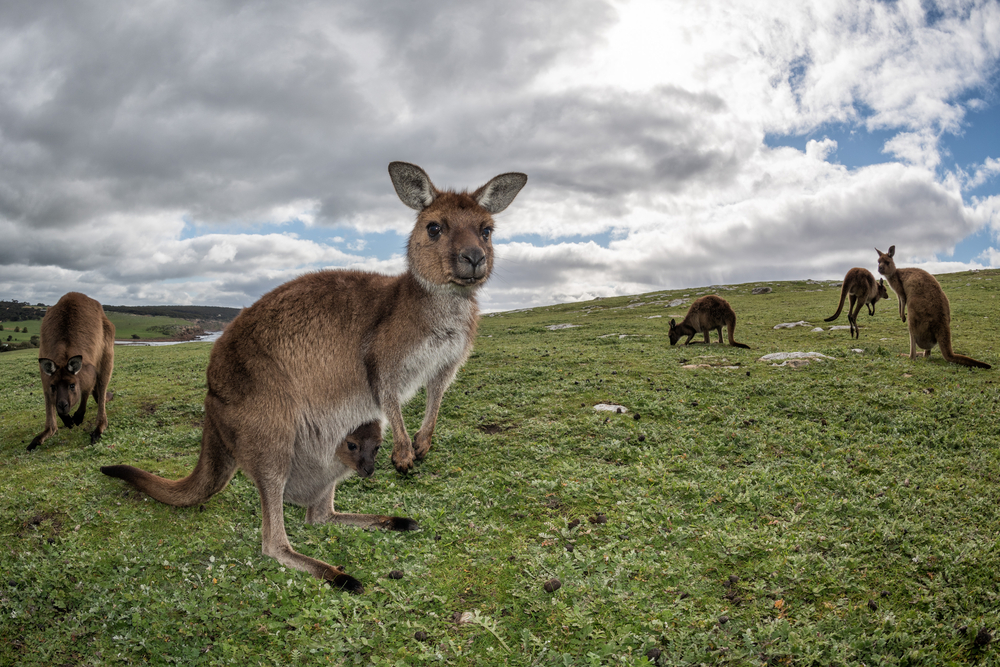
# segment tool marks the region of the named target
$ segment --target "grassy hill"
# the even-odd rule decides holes
[[[105,315],[116,326],[116,340],[145,340],[172,339],[181,337],[183,333],[193,329],[202,330],[221,330],[226,322],[221,320],[193,320],[194,313],[189,313],[193,318],[188,318],[177,316],[153,315],[105,309]],[[41,317],[35,319],[2,323],[3,329],[0,333],[0,343],[16,343],[29,340],[34,336],[39,336],[41,329]],[[218,313],[227,316],[230,312]]]
[[[0,354],[0,521],[5,547],[0,553],[0,665],[143,663],[282,664],[642,665],[658,652],[660,665],[1000,665],[994,634],[1000,630],[1000,453],[998,443],[1000,271],[940,275],[952,303],[955,350],[995,365],[983,372],[944,363],[937,349],[930,360],[908,361],[908,337],[894,298],[859,318],[862,339],[852,342],[846,330],[774,329],[775,324],[802,320],[827,328],[840,291],[829,282],[771,282],[771,294],[751,295],[756,284],[668,291],[485,316],[474,353],[445,397],[432,452],[411,476],[399,477],[384,454],[374,478],[344,482],[336,496],[339,510],[408,515],[422,524],[419,533],[395,534],[304,524],[304,508],[285,506],[289,539],[300,551],[346,567],[368,588],[361,597],[339,593],[260,554],[259,498],[243,475],[199,508],[165,507],[98,473],[99,465],[128,462],[172,478],[188,474],[197,459],[209,344],[117,349],[107,434],[91,447],[85,429],[62,430],[29,456],[23,449],[44,424],[35,356],[29,351]],[[666,334],[669,317],[681,318],[687,307],[667,303],[718,292],[739,314],[735,337],[753,350],[698,345],[670,347]],[[815,351],[830,357],[795,368],[758,360],[764,353]],[[423,416],[420,395],[404,411],[412,431]],[[594,410],[602,402],[625,406],[623,414]],[[562,586],[550,594],[542,585],[555,577]]]

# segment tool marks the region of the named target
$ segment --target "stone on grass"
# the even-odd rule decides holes
[[[625,406],[614,404],[601,403],[594,406],[594,410],[599,411],[609,411],[621,414],[628,414],[628,410]]]

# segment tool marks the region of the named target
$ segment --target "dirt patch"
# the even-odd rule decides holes
[[[22,522],[21,528],[15,533],[17,537],[24,538],[33,534],[39,534],[46,537],[54,537],[60,535],[62,528],[62,516],[54,512],[46,512],[37,514]]]

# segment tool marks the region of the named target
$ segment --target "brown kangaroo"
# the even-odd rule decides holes
[[[500,174],[472,193],[437,190],[422,168],[396,161],[389,165],[390,178],[402,202],[419,212],[407,248],[407,271],[396,277],[351,270],[331,270],[309,273],[276,288],[237,316],[213,346],[208,367],[202,446],[198,463],[190,475],[173,483],[151,477],[131,466],[105,466],[101,472],[129,481],[154,498],[172,505],[196,505],[224,488],[239,467],[255,483],[262,503],[262,551],[282,563],[357,593],[364,589],[359,582],[339,568],[295,552],[284,528],[283,499],[307,505],[307,519],[333,521],[333,489],[341,468],[334,451],[359,424],[387,420],[393,430],[393,464],[403,474],[427,454],[444,392],[471,351],[477,327],[476,291],[489,277],[493,263],[493,217],[508,206],[528,179],[523,173]],[[400,407],[422,387],[426,387],[426,413],[411,445]],[[386,528],[405,530],[417,527],[409,519],[394,519]]]
[[[46,408],[46,428],[35,437],[27,447],[28,451],[34,450],[57,431],[56,414],[67,428],[82,424],[86,412],[88,397],[92,394],[97,404],[98,414],[96,427],[91,433],[91,445],[100,439],[107,428],[106,396],[113,368],[115,327],[107,318],[100,303],[79,292],[69,292],[45,313],[41,326],[39,356],[40,371]],[[78,402],[80,406],[71,417],[70,412]]]
[[[850,303],[848,315],[851,338],[860,337],[859,329],[857,323],[857,316],[863,306],[867,306],[871,317],[875,312],[875,304],[881,299],[888,299],[888,293],[882,278],[877,283],[871,272],[864,268],[856,267],[849,270],[845,276],[842,286],[838,307],[835,314],[823,321],[830,322],[836,320],[840,315],[845,301],[845,297],[850,296]]]
[[[917,346],[924,350],[923,357],[929,357],[934,344],[938,345],[945,360],[954,363],[966,366],[990,369],[991,365],[953,352],[950,327],[950,304],[938,281],[930,273],[918,268],[896,268],[893,258],[895,250],[894,244],[885,254],[875,248],[878,255],[878,270],[887,280],[897,296],[901,320],[908,323],[910,346],[909,359],[915,359]]]
[[[748,345],[736,342],[734,338],[734,331],[736,323],[736,315],[729,303],[717,295],[706,295],[693,302],[681,324],[677,324],[673,318],[669,324],[669,337],[671,345],[675,345],[682,336],[689,336],[684,344],[691,344],[692,338],[698,333],[704,333],[704,344],[710,344],[710,331],[717,330],[719,338],[719,343],[723,344],[722,329],[723,324],[727,327],[729,345],[750,350]]]

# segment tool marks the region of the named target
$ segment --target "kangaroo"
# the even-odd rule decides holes
[[[842,286],[838,307],[835,314],[823,321],[831,322],[837,319],[841,312],[845,301],[845,297],[850,296],[850,303],[848,315],[851,338],[860,338],[859,329],[857,323],[857,316],[863,306],[867,306],[871,317],[875,312],[875,304],[881,299],[888,299],[888,293],[883,278],[876,282],[874,276],[867,269],[856,267],[849,270],[845,276]]]
[[[950,327],[950,304],[938,281],[930,273],[918,268],[907,268],[897,269],[894,262],[895,248],[893,244],[885,254],[875,248],[878,255],[878,270],[887,280],[897,296],[901,320],[908,323],[910,346],[909,359],[915,359],[917,346],[924,350],[923,356],[928,358],[934,345],[938,344],[945,361],[971,367],[990,369],[991,365],[953,352]]]
[[[727,327],[729,346],[750,349],[748,345],[736,342],[734,338],[734,331],[736,323],[736,315],[732,308],[727,301],[716,295],[706,295],[696,300],[689,309],[682,323],[678,324],[672,318],[669,324],[669,337],[671,345],[675,345],[682,336],[689,336],[684,344],[691,344],[692,338],[698,333],[704,333],[704,344],[710,344],[710,331],[717,330],[719,338],[719,343],[723,344],[722,329],[723,324]]]
[[[493,215],[505,210],[528,180],[524,173],[501,174],[473,192],[438,191],[422,168],[401,161],[389,164],[389,176],[401,201],[418,212],[407,250],[407,270],[397,277],[352,270],[328,270],[306,274],[272,290],[236,317],[212,348],[208,368],[201,454],[193,472],[176,483],[158,479],[130,466],[107,466],[101,472],[126,480],[161,502],[181,506],[198,504],[223,489],[239,467],[255,483],[262,505],[262,550],[265,555],[352,592],[364,591],[361,583],[342,569],[300,554],[291,547],[284,526],[282,499],[307,505],[307,519],[332,521],[334,480],[343,472],[334,451],[359,423],[388,420],[393,436],[392,462],[401,474],[427,454],[444,392],[471,351],[477,327],[476,291],[489,279],[493,264]],[[422,387],[427,387],[424,419],[412,442],[407,433],[400,407]],[[401,531],[417,528],[410,519],[395,519],[383,527]]]
[[[46,422],[44,430],[36,436],[27,447],[28,451],[34,450],[57,431],[56,415],[68,429],[82,423],[86,413],[88,397],[92,394],[97,404],[98,412],[96,428],[91,432],[91,445],[99,440],[107,428],[106,396],[113,368],[115,327],[107,318],[100,303],[81,293],[71,292],[66,294],[46,312],[41,325],[39,354],[39,364],[46,409]],[[74,415],[69,413],[78,402],[79,406]]]

